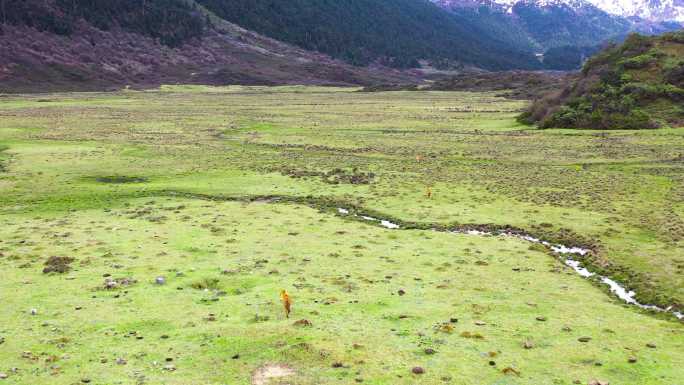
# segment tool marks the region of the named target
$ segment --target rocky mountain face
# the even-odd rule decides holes
[[[432,0],[442,7],[469,8],[484,6],[501,9],[511,13],[511,8],[516,4],[522,2],[533,3],[540,7],[559,6],[565,6],[579,10],[588,6],[593,6],[606,12],[612,15],[620,16],[624,18],[637,18],[648,21],[653,22],[673,21],[684,22],[684,0]]]
[[[503,40],[523,50],[527,49],[539,53],[547,69],[577,69],[586,58],[600,49],[608,41],[621,41],[631,32],[653,35],[681,29],[684,24],[677,22],[652,21],[638,17],[625,17],[609,13],[587,0],[432,0],[435,4],[463,17],[479,21],[484,29],[492,31]]]
[[[590,0],[594,5],[607,12],[625,17],[635,17],[646,20],[653,21],[675,21],[684,22],[684,0],[623,0],[619,1],[611,0]]]

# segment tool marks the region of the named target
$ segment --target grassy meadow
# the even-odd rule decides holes
[[[684,128],[637,131],[536,130],[514,122],[528,102],[501,98],[494,93],[438,92],[359,92],[351,88],[166,86],[156,90],[107,93],[67,93],[0,96],[0,330],[0,384],[165,384],[180,385],[301,384],[592,384],[681,384],[684,377],[684,324],[669,314],[652,313],[621,303],[603,285],[581,278],[549,251],[516,238],[454,234],[431,230],[466,225],[510,226],[545,239],[593,249],[581,262],[636,291],[638,301],[684,310]],[[397,221],[404,229],[391,230],[337,211],[337,207]],[[280,289],[286,289],[294,301],[291,318],[286,318],[279,298]],[[288,376],[270,378],[280,370]]]

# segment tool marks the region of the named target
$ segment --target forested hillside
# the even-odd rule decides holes
[[[521,116],[520,120],[527,123],[536,123],[542,128],[556,127],[598,129],[643,129],[671,125],[676,127],[684,124],[684,31],[668,33],[658,37],[647,37],[636,34],[630,35],[622,45],[609,48],[592,57],[583,68],[581,77],[560,91],[554,92],[535,102],[528,111]]]
[[[72,35],[79,20],[83,19],[99,29],[106,31],[114,27],[159,39],[164,45],[177,46],[190,39],[201,36],[207,27],[206,17],[197,9],[196,4],[182,0],[58,0],[38,1],[16,0],[0,0],[0,20],[5,24],[30,26],[42,31],[52,32],[61,35]]]
[[[425,0],[291,0],[287,1],[269,0],[197,0],[213,12],[227,20],[271,37],[311,50],[323,52],[357,65],[377,63],[399,68],[416,67],[420,59],[427,59],[434,65],[446,68],[453,65],[463,63],[491,70],[498,70],[515,68],[536,69],[542,67],[530,51],[523,51],[508,43],[506,39],[482,28],[478,23],[448,12]]]

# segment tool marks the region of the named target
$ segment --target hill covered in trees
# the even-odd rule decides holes
[[[541,69],[541,65],[532,53],[510,44],[495,33],[483,29],[478,22],[450,13],[425,0],[390,0],[386,1],[366,0],[291,0],[287,1],[267,0],[198,0],[198,2],[222,18],[265,35],[311,50],[322,52],[357,65],[376,63],[398,68],[416,67],[421,59],[429,60],[434,67],[448,68],[462,63],[491,70],[500,70],[517,68],[530,69]]]
[[[665,34],[658,37],[648,37],[636,34],[630,35],[622,45],[610,47],[590,59],[584,66],[580,77],[561,91],[555,92],[535,101],[528,111],[521,115],[520,120],[526,123],[536,123],[542,128],[552,127],[598,129],[636,129],[655,128],[668,125],[678,126],[684,124],[684,30]]]
[[[78,29],[78,24],[82,19],[100,30],[106,31],[117,28],[158,39],[164,44],[170,46],[179,46],[190,39],[202,36],[207,28],[208,19],[198,8],[195,3],[182,0],[120,0],[114,1],[92,0],[51,0],[43,1],[21,0],[0,0],[0,19],[3,25],[23,25],[33,27],[41,31],[51,32],[59,35],[70,36]]]

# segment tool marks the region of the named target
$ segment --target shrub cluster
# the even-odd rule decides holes
[[[647,37],[635,34],[629,36],[621,46],[611,46],[588,60],[583,69],[581,78],[561,91],[547,95],[535,101],[527,111],[518,117],[519,121],[526,124],[536,123],[541,128],[630,129],[649,129],[659,127],[663,121],[683,121],[682,108],[677,108],[684,100],[684,62],[680,61],[672,65],[671,56],[661,49],[661,44],[672,42],[678,44],[684,33],[678,32],[659,37]],[[648,108],[655,103],[659,103],[660,108]]]

